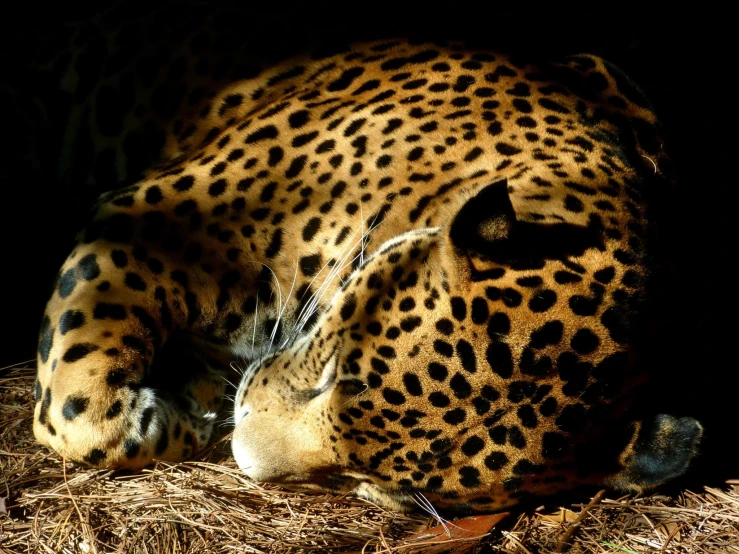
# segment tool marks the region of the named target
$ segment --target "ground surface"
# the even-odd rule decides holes
[[[569,498],[565,504],[550,503],[507,514],[445,522],[444,529],[435,518],[421,512],[410,515],[394,514],[357,499],[315,494],[301,494],[251,482],[238,472],[225,439],[196,460],[179,465],[161,464],[137,474],[84,469],[65,462],[35,442],[31,431],[33,367],[0,369],[0,553],[161,553],[224,554],[234,552],[274,553],[345,552],[387,553],[494,552],[537,554],[556,552],[589,553],[739,554],[739,486],[726,482],[723,486],[676,490],[641,497],[604,494]]]

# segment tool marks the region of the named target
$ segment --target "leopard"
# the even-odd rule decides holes
[[[163,138],[161,156],[134,183],[102,193],[57,276],[40,325],[33,428],[36,439],[65,458],[91,467],[138,470],[158,460],[177,462],[197,456],[211,444],[223,413],[232,413],[232,453],[239,468],[252,480],[351,494],[402,512],[424,501],[443,510],[496,511],[536,498],[595,484],[631,491],[649,490],[684,473],[697,454],[703,426],[695,419],[641,410],[640,393],[651,372],[643,354],[652,331],[650,300],[658,250],[651,213],[652,196],[672,183],[672,171],[656,115],[646,98],[621,70],[596,55],[579,54],[552,61],[530,60],[455,43],[395,39],[353,44],[335,51],[298,56],[228,83],[178,118]]]

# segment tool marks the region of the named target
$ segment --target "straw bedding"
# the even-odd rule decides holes
[[[739,554],[739,482],[699,491],[683,490],[669,497],[659,493],[642,497],[619,497],[601,490],[591,498],[569,497],[571,504],[545,505],[517,512],[441,522],[422,511],[409,515],[392,513],[357,499],[321,494],[304,494],[248,481],[233,463],[226,437],[194,461],[180,464],[162,463],[138,473],[90,470],[67,463],[35,442],[31,431],[34,367],[27,365],[0,369],[0,553],[191,553],[195,554],[344,552],[373,553],[505,552],[527,554],[558,552],[585,553],[632,553]]]

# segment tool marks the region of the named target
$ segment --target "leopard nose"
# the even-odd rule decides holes
[[[248,450],[238,441],[232,439],[232,451],[235,460],[239,468],[249,477],[253,478],[250,472],[254,464],[253,459]]]

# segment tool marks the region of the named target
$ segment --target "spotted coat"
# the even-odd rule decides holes
[[[208,443],[231,376],[232,363],[249,364],[236,393],[233,447],[237,462],[251,478],[352,492],[400,510],[411,505],[416,494],[458,509],[494,509],[584,483],[606,482],[626,489],[653,486],[685,470],[701,431],[696,421],[654,414],[643,420],[631,414],[632,392],[648,373],[639,363],[639,346],[646,337],[651,256],[649,191],[663,185],[668,164],[650,106],[622,73],[599,58],[584,55],[542,65],[454,45],[429,45],[396,41],[358,45],[339,53],[291,60],[247,79],[228,82],[164,138],[163,161],[134,185],[104,194],[60,272],[41,324],[34,430],[38,439],[68,458],[101,467],[142,467],[155,459],[180,460],[196,454]]]

